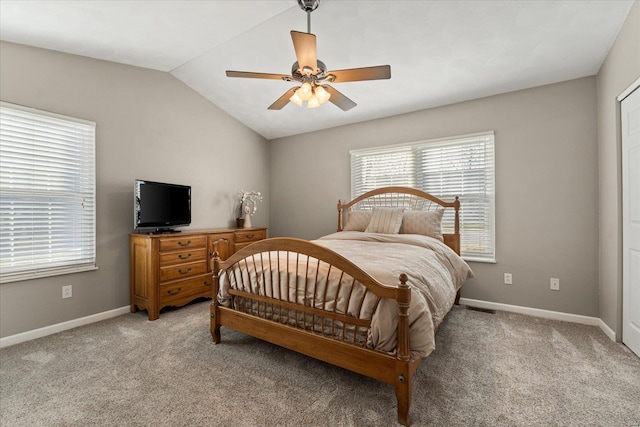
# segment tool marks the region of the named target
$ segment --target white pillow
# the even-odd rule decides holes
[[[441,222],[444,211],[444,209],[437,209],[432,211],[408,211],[403,215],[402,224],[399,232],[402,234],[419,234],[435,238],[441,241],[443,241]]]
[[[342,231],[359,231],[363,232],[367,227],[371,219],[372,215],[372,211],[349,211],[347,215],[347,221]]]
[[[391,234],[398,234],[400,228],[402,223],[402,219],[405,208],[378,208],[374,207],[370,221],[365,231],[365,232]]]

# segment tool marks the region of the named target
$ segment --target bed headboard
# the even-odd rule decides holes
[[[444,243],[451,247],[459,255],[460,251],[459,216],[460,203],[457,196],[453,202],[445,202],[434,196],[420,190],[408,187],[392,186],[394,187],[383,187],[365,193],[347,203],[343,203],[341,199],[338,202],[338,231],[342,231],[344,225],[343,221],[344,217],[343,212],[354,210],[371,210],[375,207],[402,207],[412,211],[427,211],[434,210],[438,208],[450,209],[454,209],[454,233],[443,233]]]

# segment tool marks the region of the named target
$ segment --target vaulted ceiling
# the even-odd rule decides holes
[[[226,69],[283,74],[289,74],[296,59],[289,31],[307,31],[307,14],[299,8],[296,0],[238,1],[25,1],[1,0],[0,5],[0,39],[13,42],[169,72],[265,138],[270,139],[379,118],[596,74],[605,58],[634,0],[582,0],[419,1],[381,0],[369,1],[321,0],[319,8],[311,13],[311,32],[316,34],[318,57],[330,70],[390,64],[392,77],[388,80],[336,83],[334,87],[357,103],[356,107],[346,112],[329,103],[314,109],[302,108],[290,103],[280,111],[267,110],[268,106],[295,84],[284,81],[229,78],[224,75]]]

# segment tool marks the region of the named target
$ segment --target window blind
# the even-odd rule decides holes
[[[354,197],[374,189],[387,186],[404,186],[415,187],[414,153],[410,147],[393,147],[372,151],[367,150],[361,153],[354,151],[351,152],[351,192]]]
[[[72,118],[2,102],[0,108],[0,280],[6,282],[95,269],[95,123]]]
[[[353,198],[379,187],[391,185],[399,185],[418,188],[446,201],[459,197],[461,204],[460,216],[461,228],[461,254],[467,260],[495,262],[495,182],[494,135],[492,131],[477,134],[417,142],[406,144],[351,151],[351,185]],[[453,232],[454,212],[447,212],[443,219],[443,232]]]

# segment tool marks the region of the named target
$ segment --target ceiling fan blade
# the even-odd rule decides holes
[[[330,71],[326,73],[327,75],[331,74],[335,76],[334,83],[348,82],[353,81],[376,80],[381,79],[390,79],[391,75],[390,65],[381,65],[383,66],[378,66],[358,68]]]
[[[317,68],[317,60],[316,37],[314,34],[306,33],[295,31],[291,31],[291,35],[300,69],[304,68],[305,66],[311,68],[314,72]]]
[[[347,111],[356,106],[357,104],[353,101],[341,93],[331,86],[327,85],[323,85],[326,91],[330,93],[329,101],[333,103],[344,111]]]
[[[273,110],[280,110],[290,102],[289,99],[294,93],[298,88],[299,87],[294,87],[290,89],[273,103],[273,104],[268,107],[268,109]]]
[[[253,72],[236,71],[226,70],[226,77],[254,78],[261,79],[267,79],[284,80],[288,81],[292,79],[292,76],[280,74],[261,73]]]

